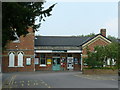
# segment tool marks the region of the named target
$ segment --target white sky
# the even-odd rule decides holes
[[[38,32],[34,33],[37,35],[52,36],[64,36],[81,35],[86,35],[91,33],[95,33],[98,34],[101,28],[106,28],[107,32],[107,35],[109,35],[113,36],[118,37],[118,4],[117,0],[108,0],[110,1],[110,2],[106,2],[109,1],[107,0],[104,2],[94,2],[94,0],[90,0],[92,2],[87,2],[88,0],[85,0],[85,2],[81,2],[84,0],[80,0],[80,2],[77,1],[79,0],[75,0],[73,3],[73,0],[68,0],[65,2],[62,0],[53,0],[55,1],[47,0],[49,1],[45,3],[44,7],[46,8],[50,6],[55,3],[57,3],[57,5],[53,8],[52,15],[52,16],[46,18],[46,21],[42,23],[41,27],[40,27]],[[111,1],[115,1],[116,2],[113,2]],[[101,0],[97,0],[99,1]]]

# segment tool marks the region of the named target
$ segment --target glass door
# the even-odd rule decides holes
[[[60,69],[60,57],[53,57],[53,61],[52,70],[57,71],[61,70]]]

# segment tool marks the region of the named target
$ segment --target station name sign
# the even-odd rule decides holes
[[[67,50],[52,50],[52,52],[67,52]]]

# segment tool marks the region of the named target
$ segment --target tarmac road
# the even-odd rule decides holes
[[[10,73],[4,73],[3,76],[3,88],[118,88],[118,79],[117,75],[84,75],[80,72],[71,72],[73,71],[69,72],[43,72],[37,71],[39,72],[26,72]]]

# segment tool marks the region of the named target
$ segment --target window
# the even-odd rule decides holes
[[[112,59],[112,65],[115,65],[116,63],[114,59]]]
[[[53,53],[52,56],[59,57],[61,55],[58,53]]]
[[[45,54],[40,54],[40,66],[46,66],[46,63]]]
[[[15,54],[14,52],[10,52],[9,55],[9,67],[14,67]]]
[[[21,67],[23,66],[23,53],[22,52],[18,52],[18,66]]]
[[[35,58],[35,64],[39,64],[39,58]]]
[[[60,58],[57,58],[57,64],[60,64]]]
[[[107,65],[110,65],[110,59],[107,59]]]
[[[31,65],[31,58],[26,58],[26,65]]]
[[[72,54],[68,54],[68,57],[72,57]]]

